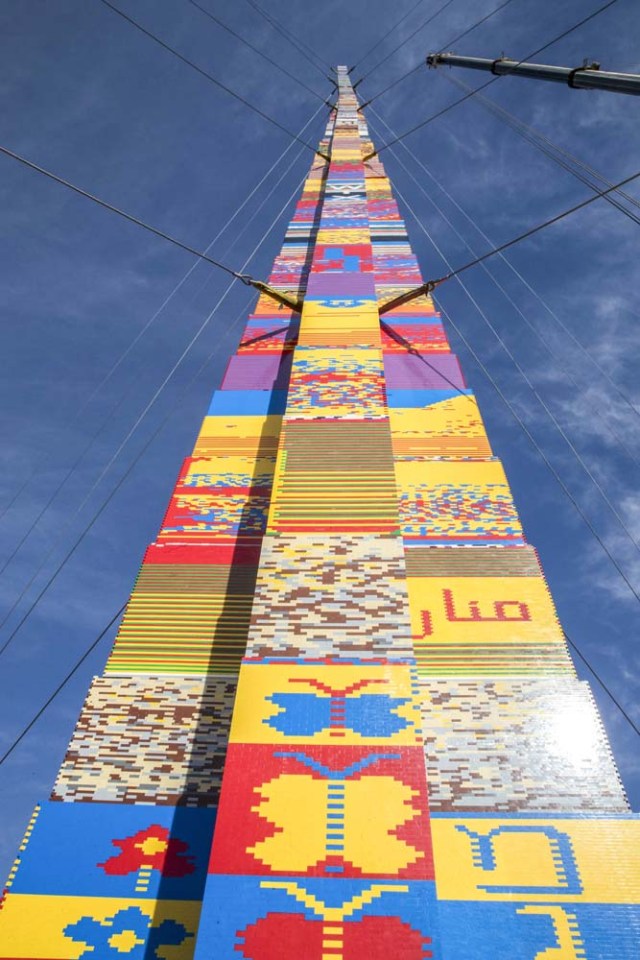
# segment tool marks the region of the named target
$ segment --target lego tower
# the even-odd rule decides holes
[[[149,547],[104,674],[94,679],[50,799],[36,810],[14,868],[0,915],[0,958],[16,960],[389,960],[637,960],[640,950],[638,820],[630,813],[588,685],[577,680],[535,551],[525,541],[502,467],[493,456],[477,406],[430,299],[422,297],[379,316],[379,306],[423,282],[382,165],[361,159],[373,149],[345,67],[337,70],[338,101],[315,160],[268,283],[304,304],[300,315],[262,293],[182,471],[157,540]]]

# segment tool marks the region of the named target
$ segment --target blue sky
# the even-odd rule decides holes
[[[0,660],[0,753],[5,749],[127,597],[145,546],[154,537],[182,459],[190,450],[206,405],[237,342],[249,299],[246,287],[234,285],[98,485],[91,489],[227,288],[226,275],[199,263],[89,405],[85,402],[192,267],[193,258],[8,159],[0,156],[0,263],[4,304],[2,331],[2,510],[27,478],[33,478],[0,521],[0,567],[13,551],[57,484],[95,434],[87,455],[2,575],[0,618],[4,617],[47,554],[51,555],[28,596],[36,593],[156,430],[154,439]],[[211,249],[211,254],[240,267],[273,224],[248,268],[258,278],[267,275],[311,154],[131,27],[97,0],[6,0],[0,11],[2,144],[202,250],[286,149],[282,162]],[[479,267],[439,289],[437,299],[503,389],[635,588],[640,591],[639,553],[486,323],[491,322],[639,543],[638,468],[619,441],[640,458],[640,416],[612,387],[612,382],[640,409],[636,370],[640,340],[636,225],[602,200],[510,251],[510,260],[547,307],[498,259],[488,264],[521,315]],[[432,178],[400,146],[381,153],[389,174],[423,225],[399,201],[426,278],[447,271],[436,247],[455,266],[488,247],[459,209],[464,209],[495,245],[588,196],[587,189],[520,139],[472,99],[405,140]],[[538,548],[565,628],[633,716],[640,723],[636,600],[451,327],[450,337],[480,401],[495,451],[503,459],[529,540]],[[615,182],[636,172],[640,141],[635,98],[502,77],[486,94]],[[309,121],[320,102],[203,16],[188,0],[120,0],[119,7],[296,133]],[[6,873],[34,804],[47,796],[92,675],[101,671],[111,640],[108,634],[0,771],[0,873]],[[270,0],[268,8],[330,63],[355,63],[414,3],[329,0],[322,5]],[[600,5],[596,0],[516,0],[454,47],[461,54],[524,57]],[[619,0],[612,8],[543,53],[546,62],[577,66],[588,55],[606,68],[640,72],[638,15],[632,0]],[[444,12],[363,82],[359,92],[366,100],[492,8],[498,0],[453,0]],[[374,104],[373,129],[402,132],[460,96],[441,71],[419,70]],[[221,0],[214,13],[324,96],[330,84],[243,0]],[[593,688],[634,808],[640,804],[640,764],[636,737],[596,683]],[[372,65],[442,4],[425,0],[362,66]],[[325,116],[321,110],[304,135],[313,142],[319,138]],[[27,596],[3,628],[2,643],[27,608]],[[581,341],[601,369],[561,330],[553,314]],[[487,77],[460,71],[454,75],[476,86]],[[550,357],[526,320],[552,349]],[[442,219],[433,199],[463,239]]]

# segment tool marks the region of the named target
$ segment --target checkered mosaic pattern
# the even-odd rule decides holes
[[[503,960],[637,960],[640,937],[638,835],[588,685],[578,682],[536,553],[526,544],[503,468],[491,450],[482,419],[431,298],[424,296],[379,317],[378,308],[423,281],[388,180],[373,147],[346,69],[337,68],[337,100],[316,156],[268,282],[305,302],[300,316],[261,294],[180,475],[157,540],[148,548],[104,675],[94,679],[52,794],[31,819],[0,910],[0,960],[192,960]]]

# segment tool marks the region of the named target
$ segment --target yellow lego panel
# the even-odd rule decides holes
[[[37,958],[41,960],[77,960],[82,956],[128,956],[133,949],[151,941],[158,947],[155,955],[165,960],[192,960],[201,905],[199,901],[126,900],[110,898],[47,896],[8,894],[0,914],[0,957],[16,960]],[[167,938],[163,941],[161,925],[165,921]]]
[[[421,724],[410,667],[406,665],[366,666],[362,665],[314,666],[245,663],[242,667],[229,741],[240,743],[295,743],[368,745],[381,744],[414,746],[421,744]]]
[[[403,535],[410,540],[420,542],[521,542],[522,530],[501,463],[497,460],[435,460],[423,461],[397,460],[395,465],[399,496],[399,507]]]
[[[282,425],[282,415],[268,415],[266,416],[209,416],[205,417],[193,451],[195,457],[201,456],[205,457],[220,454],[246,456],[275,453]]]
[[[241,487],[245,486],[269,484],[273,476],[275,463],[273,457],[223,456],[192,459],[188,464],[186,472],[180,481],[181,485],[195,489],[202,487],[212,487],[220,485]]]
[[[379,328],[379,315],[376,301],[360,297],[348,298],[336,296],[336,297],[311,300],[306,300],[302,311],[301,328],[305,327],[310,321],[318,321],[324,319],[338,323],[343,327],[350,328],[353,323],[373,326]]]
[[[640,896],[640,820],[636,818],[605,819],[587,818],[465,818],[433,817],[431,821],[438,898],[442,900],[513,900],[615,904],[637,903]]]
[[[472,456],[491,456],[491,451],[482,420],[475,399],[466,394],[438,402],[422,408],[400,408],[390,409],[389,413],[395,454],[399,456],[423,455]]]
[[[462,643],[469,640],[479,647],[485,641],[493,643],[563,643],[563,635],[547,585],[542,577],[409,577],[407,581],[413,639],[419,644]]]
[[[370,243],[370,233],[368,223],[366,227],[358,228],[321,228],[318,230],[316,242],[318,245],[336,243],[347,245],[352,244]]]

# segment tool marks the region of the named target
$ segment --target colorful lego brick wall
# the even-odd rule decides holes
[[[379,317],[378,307],[423,281],[381,162],[362,161],[373,147],[345,67],[337,70],[338,99],[320,146],[331,160],[315,159],[269,283],[304,300],[301,317],[262,294],[177,483],[157,541],[149,547],[103,676],[94,680],[49,802],[35,813],[12,874],[0,918],[0,958],[179,960],[427,960],[637,960],[640,941],[638,819],[630,811],[588,686],[576,677],[535,550],[526,544],[502,465],[490,448],[480,413],[431,299],[422,297]]]
[[[268,297],[260,296],[208,411],[191,456],[185,460],[156,540],[148,548],[103,675],[93,681],[50,798],[36,810],[8,882],[0,915],[0,958],[189,960],[194,952],[241,660],[247,643],[261,546],[266,528],[299,316]],[[316,158],[269,280],[271,286],[299,297],[304,295],[327,162]]]

